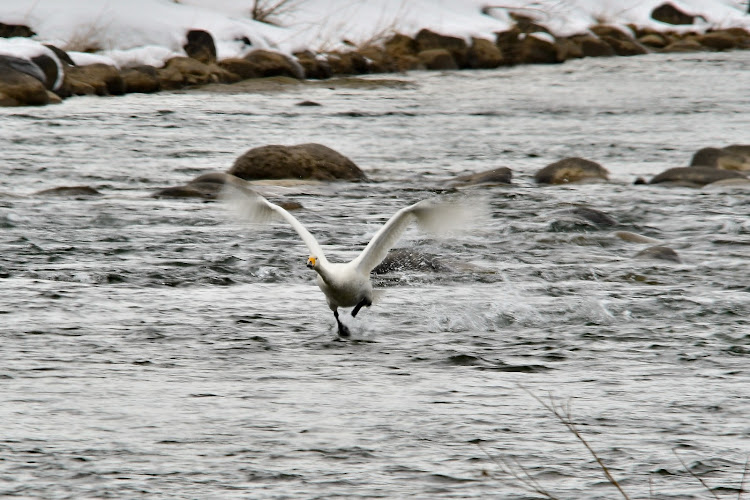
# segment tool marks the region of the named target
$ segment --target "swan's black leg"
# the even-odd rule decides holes
[[[340,321],[338,311],[334,309],[334,315],[336,319],[338,326],[338,333],[340,337],[347,338],[351,336],[349,329]]]
[[[355,307],[352,311],[351,313],[352,317],[356,317],[356,316],[362,307],[368,307],[372,305],[372,302],[366,298],[363,298]]]

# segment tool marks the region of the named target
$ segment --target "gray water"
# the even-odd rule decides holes
[[[0,496],[15,498],[513,498],[541,498],[502,470],[504,462],[559,498],[619,498],[589,452],[533,395],[569,407],[572,420],[631,498],[712,498],[696,474],[721,498],[736,498],[750,449],[750,357],[749,192],[631,185],[634,179],[687,163],[698,148],[750,142],[750,52],[580,60],[557,66],[529,66],[480,72],[422,73],[369,78],[402,81],[362,87],[333,82],[262,93],[182,93],[70,99],[58,107],[1,109],[0,243]],[[440,260],[441,270],[403,269],[375,277],[382,299],[355,319],[342,315],[354,334],[350,342],[336,339],[335,321],[305,264],[308,252],[286,225],[252,226],[236,220],[217,202],[154,199],[150,194],[209,171],[226,170],[250,146],[320,142],[352,158],[370,177],[370,182],[258,186],[272,200],[300,201],[304,208],[295,213],[323,243],[330,259],[351,259],[390,215],[410,202],[448,192],[454,176],[507,165],[514,171],[514,185],[464,188],[457,194],[489,203],[489,213],[467,232],[436,240],[410,230],[398,245]],[[532,174],[545,165],[571,155],[601,162],[611,173],[611,183],[556,187],[535,186]],[[613,237],[617,229],[657,238],[680,253],[681,263],[633,258],[645,246]],[[576,203],[603,211],[619,222],[601,229],[564,212]],[[41,197],[38,190],[77,184],[96,188],[103,196]],[[320,107],[297,107],[301,100],[317,101]]]

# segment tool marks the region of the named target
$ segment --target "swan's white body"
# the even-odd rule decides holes
[[[351,314],[355,317],[361,307],[371,305],[373,300],[373,289],[370,280],[370,272],[383,260],[411,222],[416,221],[422,226],[432,230],[443,229],[449,225],[455,226],[464,219],[465,212],[460,204],[424,200],[397,211],[374,236],[362,252],[353,260],[347,263],[332,263],[327,260],[323,251],[316,239],[296,218],[283,208],[270,202],[255,192],[245,189],[229,189],[224,196],[244,218],[258,222],[278,218],[284,219],[299,235],[310,251],[307,266],[317,271],[317,284],[325,295],[329,306],[336,318],[341,336],[348,336],[348,330],[338,318],[338,308],[355,307]]]

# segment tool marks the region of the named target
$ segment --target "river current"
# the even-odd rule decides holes
[[[554,66],[526,66],[494,70],[374,76],[361,85],[338,81],[285,86],[281,91],[168,93],[111,98],[77,97],[47,108],[0,108],[0,498],[282,499],[287,498],[541,498],[530,483],[558,498],[621,498],[582,443],[532,396],[567,408],[572,422],[631,498],[737,498],[750,451],[750,217],[750,191],[633,185],[633,180],[686,164],[698,148],[750,143],[750,51],[580,60]],[[398,244],[436,265],[394,270],[375,277],[381,299],[356,317],[341,315],[354,334],[350,341],[337,340],[334,319],[305,264],[308,251],[285,224],[253,226],[234,219],[220,203],[152,198],[157,189],[186,183],[198,174],[225,170],[251,146],[322,143],[353,159],[371,179],[360,183],[262,184],[257,189],[271,200],[302,203],[295,215],[318,237],[332,260],[352,259],[387,218],[405,205],[441,194],[464,196],[489,208],[467,231],[437,239],[411,229]],[[569,155],[595,160],[611,171],[610,183],[544,187],[534,184],[534,172]],[[513,185],[452,188],[455,176],[507,165],[514,173]],[[680,262],[634,258],[647,245],[623,241],[613,231],[629,231],[659,240],[679,253]],[[576,205],[603,211],[618,224],[600,227],[571,214]],[[48,188],[82,185],[97,189],[99,196],[54,196],[35,194]],[[298,106],[307,99],[321,106]]]

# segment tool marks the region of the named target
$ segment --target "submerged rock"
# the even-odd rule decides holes
[[[457,185],[464,186],[482,184],[511,184],[512,176],[512,171],[507,167],[500,167],[487,171],[455,177],[453,185]]]
[[[35,193],[35,195],[48,196],[71,196],[75,197],[80,196],[102,196],[99,191],[92,187],[83,185],[84,186],[63,186],[42,190]]]
[[[251,149],[238,158],[228,172],[242,179],[248,180],[269,179],[307,179],[328,181],[333,180],[365,180],[366,176],[358,166],[348,158],[325,146],[313,143],[292,146],[274,145],[263,146]]]
[[[384,274],[396,271],[416,271],[423,272],[427,271],[436,272],[445,271],[449,268],[443,264],[436,256],[427,254],[415,249],[395,249],[390,251],[384,260],[371,271],[375,274]]]
[[[725,170],[750,171],[750,146],[742,145],[733,145],[723,148],[718,148],[710,147],[701,149],[694,154],[690,166],[706,166]]]
[[[624,241],[634,243],[658,244],[660,241],[656,239],[645,236],[635,233],[627,231],[617,231],[612,234]]]
[[[609,173],[603,166],[596,162],[577,157],[570,157],[551,164],[545,167],[536,173],[534,177],[537,182],[541,184],[564,184],[573,182],[592,181],[607,181]]]
[[[197,198],[209,200],[215,200],[226,184],[230,184],[240,188],[250,188],[249,183],[233,175],[222,172],[213,172],[198,176],[185,185],[166,188],[160,190],[153,194],[154,197],[161,198]]]
[[[653,246],[636,253],[635,258],[642,259],[650,259],[663,260],[678,263],[682,262],[677,252],[672,248],[664,246]]]
[[[711,167],[701,166],[693,166],[691,167],[681,167],[671,168],[659,174],[652,178],[649,184],[665,184],[692,187],[700,187],[723,179],[740,178],[746,178],[740,172],[719,169]]]
[[[556,217],[550,224],[550,230],[557,232],[563,232],[592,229],[596,230],[615,226],[619,223],[613,218],[604,212],[589,207],[581,206],[578,206],[562,210],[555,213]]]

